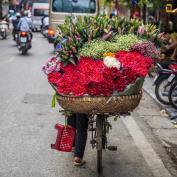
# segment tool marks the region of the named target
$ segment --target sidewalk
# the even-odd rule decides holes
[[[145,80],[145,82],[143,87],[145,92],[152,97],[157,104],[161,107],[161,109],[165,110],[165,112],[169,115],[165,118],[160,120],[158,119],[156,119],[154,123],[157,125],[151,124],[150,125],[150,126],[155,135],[157,135],[161,141],[163,145],[167,150],[169,154],[176,164],[177,166],[177,125],[174,124],[175,120],[177,123],[177,119],[173,120],[171,120],[169,119],[177,115],[177,110],[172,107],[173,106],[168,105],[164,105],[159,102],[156,98],[153,83],[153,78],[147,77]],[[156,126],[159,127],[158,131],[157,132]]]
[[[177,110],[175,109],[170,105],[164,105],[159,102],[156,98],[154,89],[156,88],[153,86],[153,78],[147,77],[144,84],[144,90],[158,103],[161,108],[165,109],[167,113],[168,113],[170,118],[176,116],[177,116]]]

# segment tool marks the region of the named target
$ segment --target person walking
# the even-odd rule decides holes
[[[88,117],[87,114],[72,114],[72,115],[68,117],[67,121],[68,125],[72,126],[73,127],[76,129],[76,134],[75,141],[73,145],[74,157],[74,166],[81,166],[85,164],[86,163],[83,159],[85,149],[87,138],[88,121]]]

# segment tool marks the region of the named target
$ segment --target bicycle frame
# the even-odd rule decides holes
[[[89,131],[93,132],[92,133],[91,140],[90,139],[90,144],[91,144],[93,149],[96,148],[97,150],[97,169],[98,173],[102,173],[102,149],[117,150],[117,148],[112,149],[107,146],[107,132],[108,134],[110,127],[111,129],[111,125],[108,121],[108,119],[109,115],[103,114],[99,114],[95,115],[91,115],[89,119]]]

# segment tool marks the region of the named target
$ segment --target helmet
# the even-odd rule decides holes
[[[24,16],[28,16],[28,11],[24,11]]]
[[[21,17],[21,15],[18,11],[18,13],[16,13],[16,17],[19,18]]]

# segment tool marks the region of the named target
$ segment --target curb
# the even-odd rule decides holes
[[[177,121],[177,110],[172,107],[173,106],[167,105],[169,106],[161,104],[156,98],[153,87],[155,87],[151,84],[153,83],[153,79],[151,78],[146,78],[145,81],[143,88],[144,92],[151,97],[160,108],[165,110],[165,111],[168,115],[170,117],[166,117],[168,121],[172,121],[172,119],[170,118],[176,117],[176,123]],[[169,141],[169,142],[166,141],[160,137],[159,136],[160,141],[161,139],[162,145],[166,150],[168,154],[174,163],[177,170],[177,146],[176,142],[175,144]],[[174,123],[172,122],[171,122],[172,124]]]

